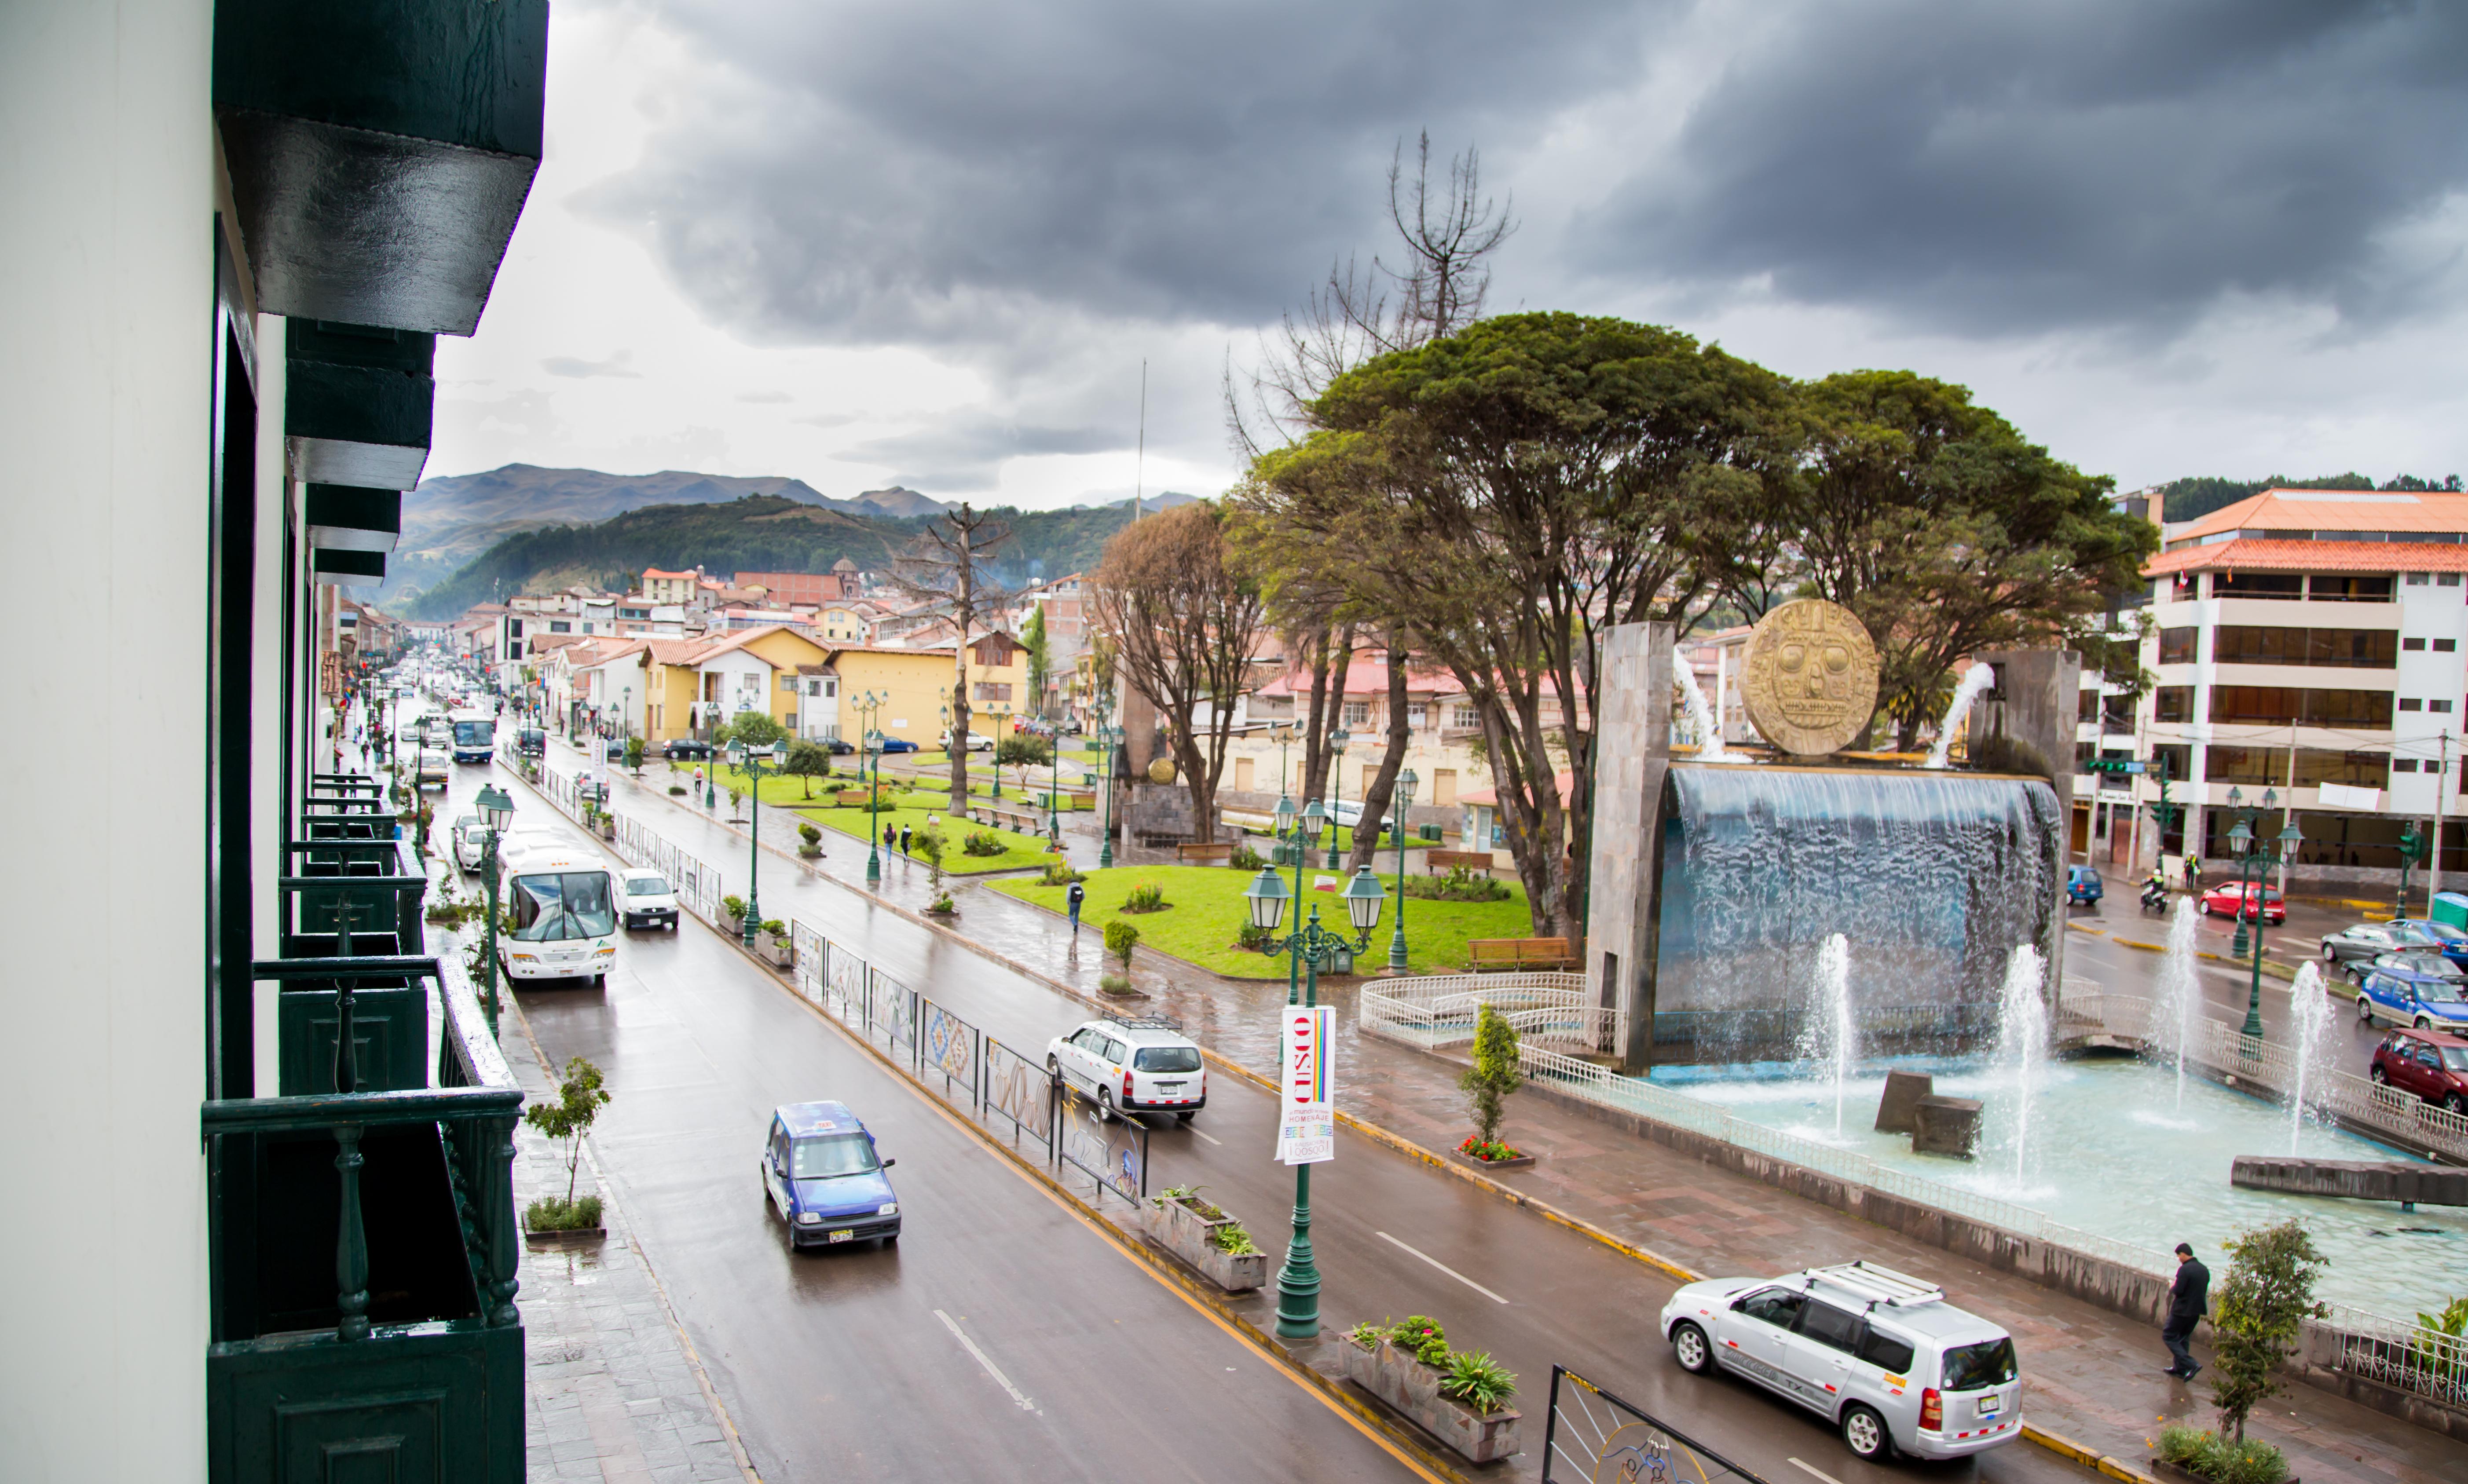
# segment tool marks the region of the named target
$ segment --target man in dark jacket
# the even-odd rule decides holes
[[[2190,1245],[2181,1242],[2175,1248],[2179,1266],[2170,1293],[2168,1315],[2160,1336],[2173,1359],[2166,1373],[2180,1380],[2191,1381],[2201,1368],[2191,1356],[2187,1344],[2198,1321],[2207,1313],[2208,1270],[2194,1256]]]

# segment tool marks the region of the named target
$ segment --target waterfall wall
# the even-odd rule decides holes
[[[1653,993],[1653,1062],[1729,1062],[1785,1058],[1815,1010],[1818,947],[1832,932],[1849,938],[1851,1000],[1865,1054],[1966,1049],[1994,1039],[2008,954],[2027,943],[2052,958],[2060,950],[2063,819],[2058,798],[2044,779],[1844,767],[1705,767],[1680,764],[1671,767],[1661,827],[1658,937]]]

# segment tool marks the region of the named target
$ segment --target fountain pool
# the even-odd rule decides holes
[[[1986,1106],[1986,1141],[1975,1161],[1911,1153],[1907,1136],[1870,1132],[1885,1064],[1868,1063],[1845,1086],[1846,1129],[1837,1135],[1833,1077],[1760,1076],[1746,1067],[1657,1067],[1650,1082],[1716,1106],[1733,1116],[1942,1183],[2045,1212],[2056,1221],[2159,1252],[2185,1240],[2219,1272],[2219,1243],[2248,1227],[2298,1218],[2331,1260],[2319,1296],[2399,1317],[2437,1309],[2468,1289],[2468,1210],[2428,1207],[2403,1214],[2395,1205],[2242,1190],[2228,1184],[2234,1155],[2283,1153],[2292,1140],[2287,1109],[2193,1077],[2181,1093],[2173,1068],[2130,1059],[2062,1060],[2040,1068],[2029,1121],[2029,1168],[2017,1178],[2018,1069],[1982,1058],[1903,1058],[1888,1063],[1896,1069],[1931,1071],[1938,1093],[1980,1099]],[[2294,1134],[2298,1153],[2323,1158],[2416,1162],[2405,1153],[2344,1131],[2307,1122]]]

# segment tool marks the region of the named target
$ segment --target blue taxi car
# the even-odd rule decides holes
[[[872,1239],[886,1246],[897,1243],[902,1224],[896,1195],[884,1174],[896,1161],[879,1156],[873,1139],[860,1121],[841,1102],[820,1101],[778,1107],[760,1159],[768,1200],[787,1221],[792,1247],[820,1246]]]
[[[2358,990],[2357,1009],[2360,1020],[2369,1024],[2386,1021],[2427,1029],[2457,1032],[2468,1027],[2468,973],[2436,952],[2424,950],[2377,956]]]
[[[2096,870],[2089,866],[2073,865],[2068,867],[2066,894],[2069,903],[2089,905],[2098,902],[2104,897],[2104,882]]]
[[[2401,930],[2429,947],[2436,948],[2453,963],[2468,969],[2468,933],[2446,923],[2411,918],[2392,919],[2388,925],[2395,930]]]

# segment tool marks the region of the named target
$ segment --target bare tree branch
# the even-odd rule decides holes
[[[966,809],[969,722],[968,666],[972,630],[993,628],[989,618],[1004,606],[1012,595],[986,575],[981,565],[1014,537],[1011,527],[965,504],[935,518],[894,562],[891,581],[897,590],[952,618],[955,629],[955,674],[950,693],[949,788],[954,809]]]

